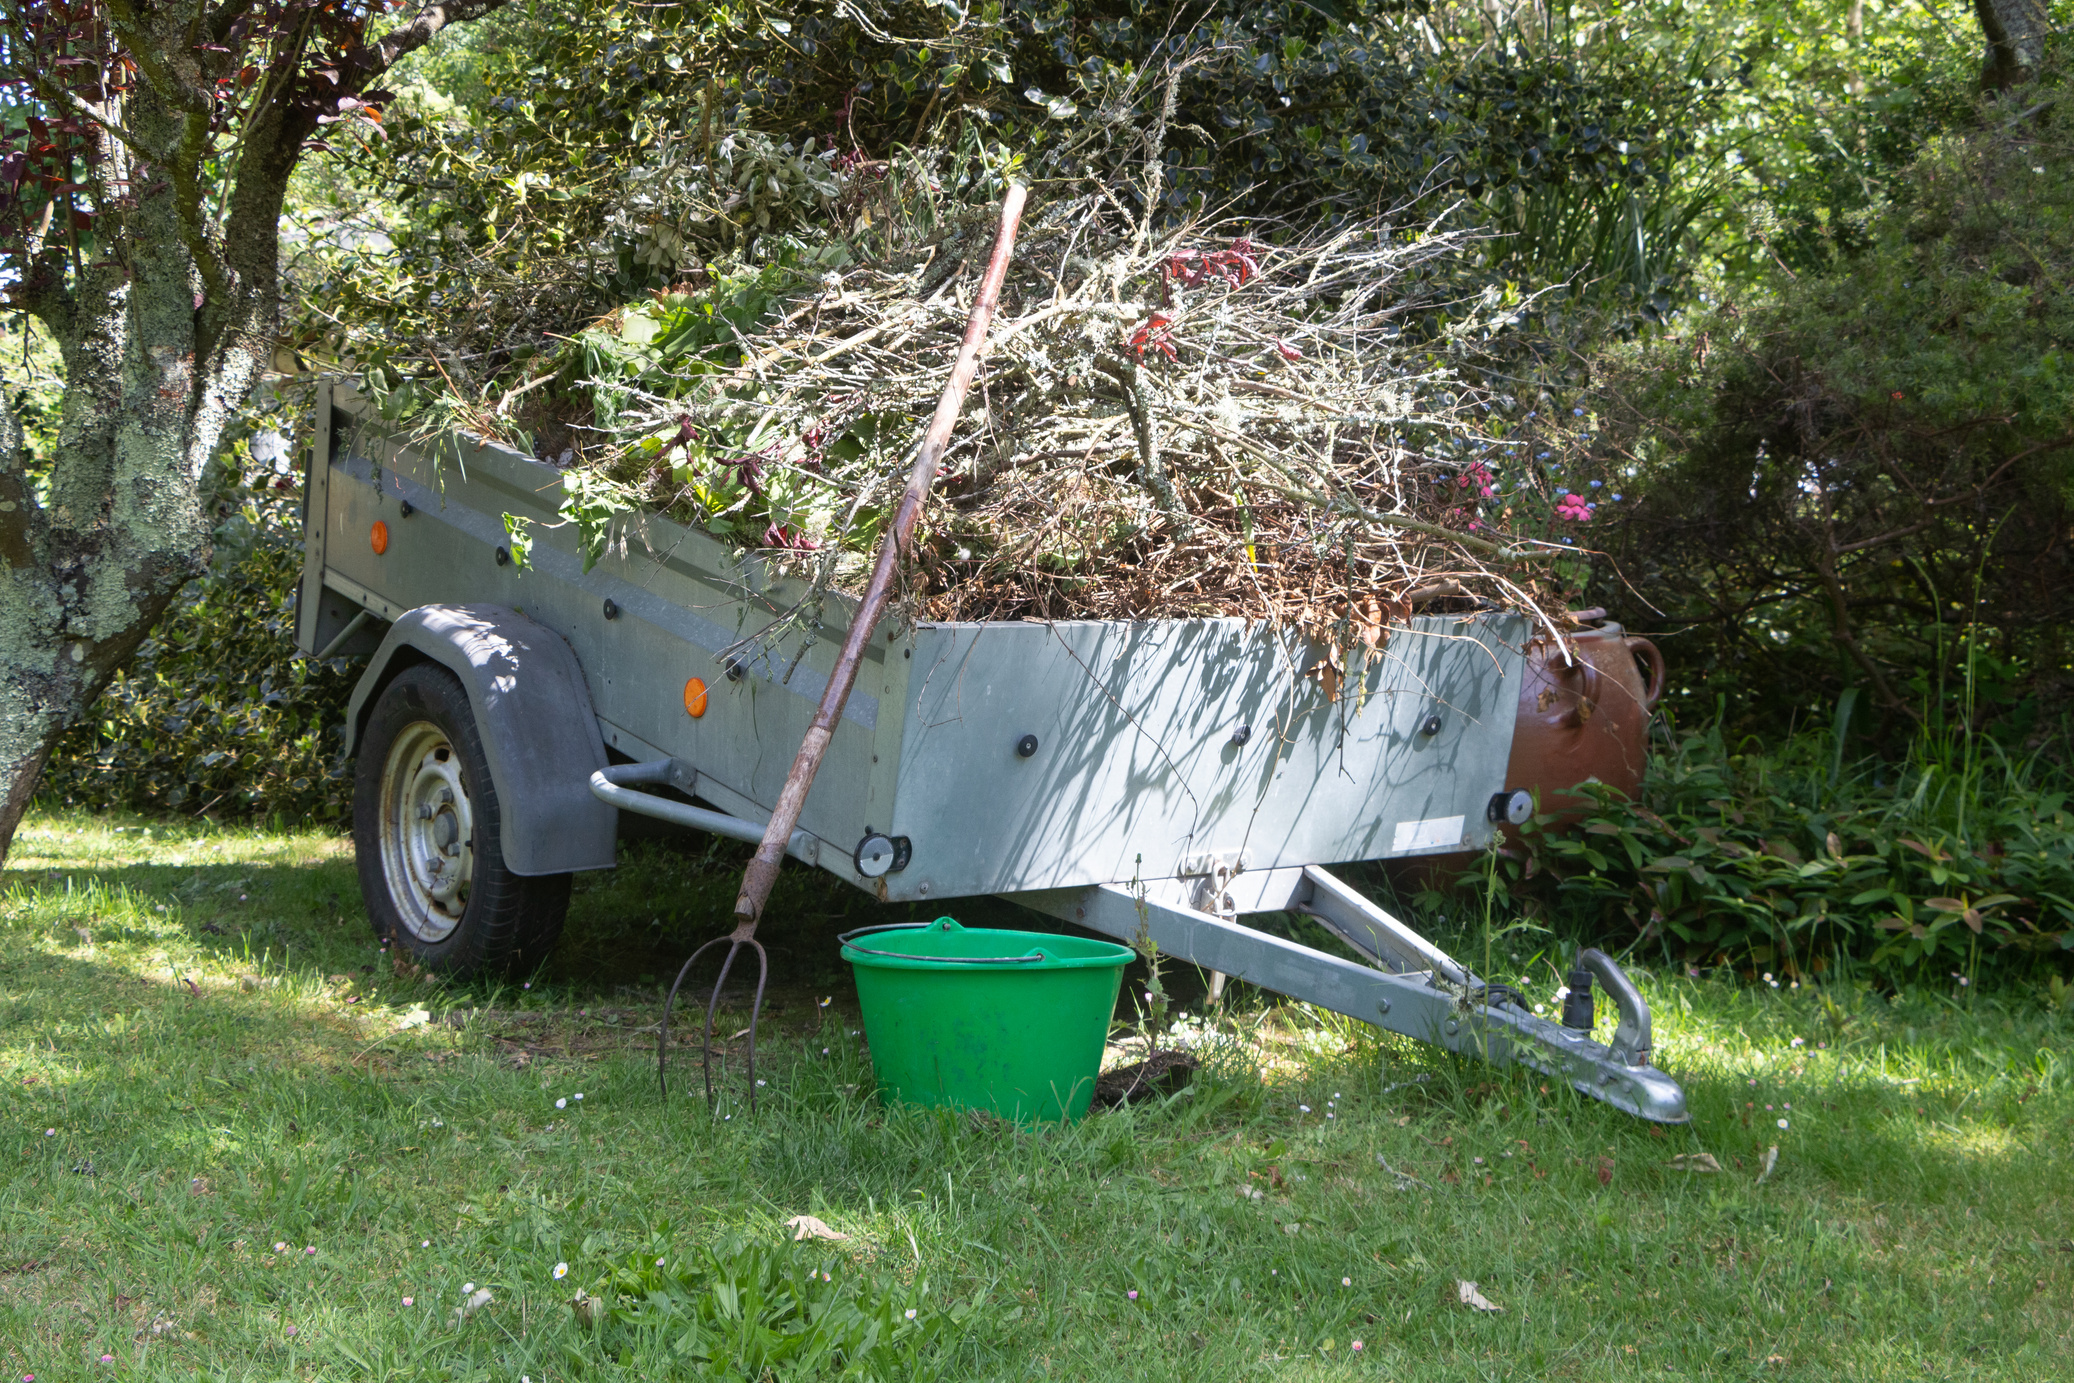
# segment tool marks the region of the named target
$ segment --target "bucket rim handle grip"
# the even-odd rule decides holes
[[[858,954],[938,963],[988,965],[1041,963],[1052,958],[1040,948],[1025,956],[999,957],[973,957],[923,956],[906,953],[871,949],[854,944],[852,938],[874,933],[890,931],[966,930],[946,917],[930,923],[896,923],[871,925],[839,934],[838,941],[841,946]]]

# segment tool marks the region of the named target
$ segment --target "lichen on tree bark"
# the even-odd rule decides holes
[[[428,4],[375,40],[366,37],[381,5],[337,0],[83,2],[63,11],[37,4],[0,9],[0,83],[22,98],[23,149],[9,153],[0,185],[0,275],[11,307],[39,318],[59,343],[66,380],[59,437],[44,485],[34,484],[12,412],[0,407],[0,863],[60,731],[85,710],[209,557],[211,528],[201,487],[212,457],[270,356],[279,321],[279,219],[290,175],[321,126],[365,121],[383,98],[371,85],[392,64],[451,25],[490,13],[506,0]]]

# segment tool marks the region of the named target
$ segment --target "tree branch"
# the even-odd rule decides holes
[[[182,111],[207,117],[211,109],[211,97],[206,87],[197,82],[189,83],[175,66],[179,59],[167,60],[171,56],[161,52],[159,38],[140,18],[129,0],[105,0],[111,31],[121,40],[123,48],[138,65],[139,70],[167,102]]]
[[[447,27],[477,19],[504,6],[509,0],[453,0],[449,3],[427,3],[411,21],[390,31],[379,39],[351,53],[340,65],[339,91],[343,94],[357,94],[400,59],[428,43]]]
[[[230,287],[221,262],[206,235],[204,207],[203,165],[212,152],[211,122],[207,114],[189,114],[178,150],[164,167],[176,193],[175,215],[181,238],[202,279],[207,300],[220,300],[228,295]]]
[[[0,376],[0,568],[24,569],[35,566],[43,519],[32,485],[28,484],[24,473],[25,445],[22,430],[15,416],[5,376]]]

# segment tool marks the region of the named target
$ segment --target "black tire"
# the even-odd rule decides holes
[[[570,898],[571,875],[520,876],[507,869],[502,852],[499,803],[468,697],[458,677],[434,664],[416,664],[397,675],[377,699],[361,735],[354,779],[354,835],[361,888],[374,929],[424,967],[457,978],[532,969],[545,959],[561,933]]]

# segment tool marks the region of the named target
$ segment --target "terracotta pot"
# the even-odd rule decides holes
[[[1551,637],[1529,643],[1505,785],[1507,790],[1527,789],[1538,793],[1542,812],[1555,814],[1554,829],[1576,825],[1591,805],[1589,797],[1565,791],[1593,777],[1633,797],[1639,793],[1645,769],[1649,721],[1664,689],[1665,667],[1661,653],[1649,639],[1627,635],[1618,623],[1605,621],[1574,634],[1577,661],[1569,662]]]
[[[1618,623],[1597,618],[1604,612],[1579,612],[1597,623],[1572,634],[1578,661],[1569,664],[1551,637],[1529,642],[1504,788],[1536,792],[1540,811],[1554,816],[1547,828],[1561,831],[1575,826],[1592,806],[1591,798],[1567,790],[1594,777],[1632,797],[1639,795],[1646,765],[1648,726],[1665,686],[1665,661],[1649,639],[1627,635]],[[1391,862],[1390,871],[1401,887],[1444,887],[1478,858],[1463,852]],[[1517,828],[1502,827],[1508,840],[1517,839]]]

